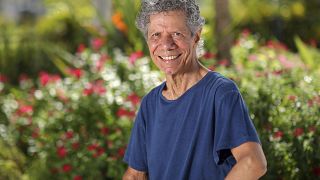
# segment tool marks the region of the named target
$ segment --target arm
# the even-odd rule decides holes
[[[139,171],[136,170],[130,167],[128,167],[127,171],[125,173],[122,178],[122,180],[147,180],[147,176],[145,172]]]
[[[240,180],[244,179],[249,180],[256,180],[258,179],[266,173],[267,169],[267,162],[261,146],[257,143],[253,142],[247,142],[235,148],[231,149],[231,151],[237,162],[226,177],[226,180]]]

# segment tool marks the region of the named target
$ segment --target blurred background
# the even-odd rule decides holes
[[[143,36],[135,27],[135,19],[139,6],[140,0],[0,0],[0,179],[75,179],[120,179],[126,167],[122,161],[136,112],[139,107],[141,98],[151,89],[163,81],[164,77],[151,62]],[[207,20],[201,34],[204,41],[203,56],[199,59],[205,66],[230,78],[237,83],[250,111],[250,115],[258,131],[268,162],[268,172],[262,179],[282,180],[293,179],[320,179],[320,173],[320,125],[320,0],[199,0],[202,15]]]

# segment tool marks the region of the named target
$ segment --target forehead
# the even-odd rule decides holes
[[[188,30],[186,22],[186,16],[184,12],[180,11],[168,11],[164,12],[160,12],[155,14],[150,15],[150,21],[149,26],[150,30],[154,30],[161,27],[168,28],[170,28],[177,29],[175,28]]]

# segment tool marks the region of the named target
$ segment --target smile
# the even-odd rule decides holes
[[[159,58],[160,58],[167,61],[172,60],[174,60],[178,58],[178,56],[179,58],[181,54],[174,56],[159,56]]]

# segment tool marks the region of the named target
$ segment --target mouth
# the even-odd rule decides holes
[[[159,58],[167,62],[168,61],[172,61],[178,59],[181,55],[180,53],[179,55],[165,56],[158,56]]]

